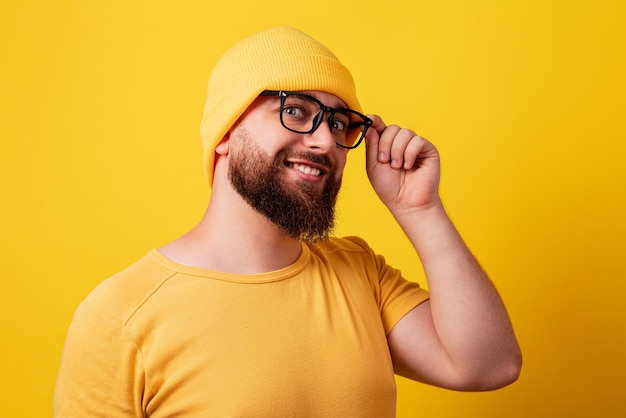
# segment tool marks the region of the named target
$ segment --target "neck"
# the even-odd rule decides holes
[[[281,229],[251,207],[231,188],[214,189],[206,212],[199,224],[185,235],[159,249],[163,254],[177,263],[220,271],[243,274],[263,273],[278,270],[291,264],[299,257],[301,250],[300,242],[284,233]]]

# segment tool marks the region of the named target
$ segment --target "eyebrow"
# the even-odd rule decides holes
[[[338,105],[334,105],[332,106],[327,103],[324,102],[318,95],[319,91],[297,91],[297,92],[305,94],[307,94],[314,97],[321,102],[326,106],[331,107],[334,109],[349,109],[346,103],[340,98],[336,96],[335,96],[339,103]],[[333,94],[331,93],[325,92],[328,94]]]

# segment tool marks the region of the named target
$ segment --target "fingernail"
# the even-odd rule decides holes
[[[379,155],[379,160],[382,161],[387,161],[387,158],[385,153],[381,152]]]

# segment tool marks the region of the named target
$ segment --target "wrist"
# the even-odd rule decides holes
[[[401,224],[404,222],[408,222],[412,223],[417,222],[429,222],[437,219],[443,217],[447,218],[447,216],[443,203],[438,195],[435,198],[426,203],[418,205],[403,207],[389,208],[396,220]]]
[[[458,233],[446,211],[442,203],[439,199],[437,202],[427,206],[408,208],[393,212],[395,219],[418,251],[421,252],[428,248],[433,249],[442,250],[450,245],[456,244],[459,239]]]

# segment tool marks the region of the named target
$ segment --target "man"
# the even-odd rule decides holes
[[[350,73],[327,48],[295,29],[280,26],[249,37],[226,52],[212,72],[201,130],[205,153],[206,173],[213,190],[206,214],[194,229],[99,285],[78,308],[67,338],[55,394],[55,416],[152,417],[214,416],[323,417],[390,417],[395,415],[394,372],[421,382],[458,390],[490,390],[512,383],[519,375],[521,356],[508,316],[499,296],[449,220],[438,195],[439,157],[434,145],[407,129],[385,124],[378,115],[362,115]],[[331,238],[335,202],[349,150],[365,141],[367,170],[372,186],[412,242],[422,262],[429,284],[429,293],[405,279],[359,238]]]

